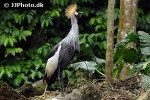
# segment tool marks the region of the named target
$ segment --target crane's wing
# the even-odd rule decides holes
[[[61,69],[62,70],[70,63],[71,59],[72,58],[75,51],[73,47],[71,46],[73,45],[68,45],[67,43],[63,42],[62,43],[62,48],[60,52],[59,61],[59,66]]]
[[[58,48],[59,44],[59,43],[56,45],[55,45],[48,55],[47,58],[48,59],[52,57],[54,55]]]

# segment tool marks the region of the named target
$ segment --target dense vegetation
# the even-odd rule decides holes
[[[81,50],[80,54],[76,54],[71,63],[76,63],[69,65],[63,73],[63,75],[72,85],[80,81],[77,77],[89,77],[84,73],[88,73],[82,69],[86,69],[87,65],[89,71],[93,72],[95,77],[99,77],[101,73],[105,73],[104,63],[105,63],[106,38],[107,18],[106,12],[107,6],[107,2],[100,0],[80,0],[80,2],[77,2],[78,0],[74,0],[70,2],[67,0],[50,0],[51,8],[48,10],[29,10],[25,11],[15,10],[1,10],[0,13],[0,75],[0,79],[10,84],[11,86],[16,87],[20,86],[26,81],[33,82],[42,78],[43,77],[46,60],[47,55],[54,45],[58,43],[60,40],[66,36],[70,29],[70,21],[65,16],[65,9],[68,4],[76,2],[79,5],[78,10],[83,11],[83,15],[79,16],[78,21],[80,33],[80,42]],[[139,36],[130,35],[121,43],[116,45],[115,57],[115,77],[119,78],[120,67],[116,67],[121,65],[121,58],[128,63],[132,63],[134,67],[131,73],[141,72],[145,74],[149,75],[150,71],[149,63],[150,47],[149,35],[150,31],[150,22],[149,1],[140,0],[139,3],[137,22],[137,31],[145,31],[143,32],[139,32]],[[115,12],[115,36],[118,30],[119,8],[119,2],[117,1]],[[137,50],[129,49],[125,50],[124,47],[130,42],[137,42]],[[129,55],[133,55],[134,58],[138,58],[132,60]],[[126,56],[124,56],[124,53],[130,53]],[[147,41],[143,40],[147,37]],[[133,41],[135,37],[137,41]],[[144,47],[147,47],[146,51]],[[83,61],[89,61],[87,62],[81,62]],[[79,67],[73,67],[77,65]],[[142,44],[144,41],[145,45]],[[143,63],[146,64],[144,67]],[[121,48],[121,50],[116,48]],[[79,70],[78,68],[83,68]],[[116,39],[116,35],[114,38]]]

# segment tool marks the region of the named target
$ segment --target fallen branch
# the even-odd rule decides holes
[[[27,98],[14,90],[13,88],[9,87],[7,83],[0,83],[0,100],[29,100]]]
[[[40,95],[42,95],[44,92],[44,88],[45,90],[46,83],[43,83],[43,80],[40,80],[34,83],[26,82],[26,84],[25,82],[23,86],[15,90],[17,91],[23,95],[27,97],[35,96]]]

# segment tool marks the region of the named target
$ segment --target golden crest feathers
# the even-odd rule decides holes
[[[75,13],[77,9],[77,4],[73,4],[69,6],[68,6],[65,11],[67,19],[68,18],[70,18],[75,15]]]

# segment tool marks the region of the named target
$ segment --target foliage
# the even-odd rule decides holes
[[[146,61],[148,62],[141,62],[137,64],[133,64],[133,66],[131,68],[131,73],[134,73],[132,74],[137,73],[141,73],[147,75],[149,75],[150,71],[150,62]]]
[[[150,91],[150,76],[144,75],[140,76],[142,77],[142,81],[144,85],[145,89],[146,90]]]
[[[137,56],[136,49],[134,48],[128,48],[127,45],[132,42],[136,43],[135,42],[137,41],[137,37],[134,33],[130,32],[129,34],[128,32],[128,35],[118,43],[115,45],[114,56],[114,64],[115,68],[114,70],[116,79],[117,78],[118,78],[120,77],[120,73],[123,67],[123,62],[121,61],[124,61],[126,63],[131,63],[131,64],[135,62],[137,57],[135,56]]]
[[[4,81],[8,82],[11,86],[16,87],[21,85],[26,81],[34,81],[41,78],[43,76],[45,63],[46,61],[46,57],[47,55],[54,45],[58,43],[68,32],[70,28],[69,26],[70,24],[70,20],[66,19],[64,12],[64,10],[69,3],[77,2],[75,1],[71,1],[71,2],[64,0],[56,0],[56,2],[52,0],[51,2],[50,2],[52,6],[50,10],[39,10],[33,11],[35,10],[22,11],[16,10],[10,11],[12,10],[6,11],[0,11],[0,15],[1,15],[0,19],[1,23],[0,32],[0,53],[1,57],[0,64],[0,78]],[[104,24],[101,33],[97,34],[98,30],[95,34],[95,30],[87,30],[87,34],[82,30],[86,27],[93,29],[96,27],[96,23],[92,24],[90,24],[91,17],[92,18],[98,18],[99,14],[98,16],[99,9],[95,8],[92,11],[91,9],[87,7],[82,6],[78,8],[80,9],[78,10],[83,9],[83,15],[78,17],[84,18],[88,18],[88,20],[83,20],[83,23],[87,23],[86,25],[82,24],[80,27],[81,32],[80,38],[82,42],[80,43],[81,45],[81,52],[84,52],[84,55],[81,55],[81,60],[90,55],[91,55],[90,61],[93,57],[93,51],[96,55],[100,49],[104,51],[98,54],[99,55],[104,54],[105,50],[105,46],[106,44],[105,39],[106,35],[105,31],[106,23],[105,25],[106,19],[105,17],[105,23],[102,21],[101,25]],[[63,73],[66,73],[68,77],[70,74],[68,73],[74,73],[74,69],[68,70],[69,68]],[[91,2],[93,0],[88,0],[88,4],[95,4]],[[102,15],[107,12],[101,12],[101,15]],[[86,2],[83,0],[82,0],[81,4]],[[88,46],[88,50],[90,51],[85,51]],[[76,56],[73,61],[77,60]],[[61,22],[62,21],[65,23],[59,23],[57,22]],[[88,16],[92,14],[92,17]],[[99,42],[103,42],[100,45]],[[94,49],[97,48],[98,46],[98,49]],[[100,39],[97,38],[102,38]]]
[[[115,50],[114,60],[115,66],[115,75],[118,79],[120,77],[120,73],[122,69],[123,65],[122,64],[122,60],[127,63],[128,63],[132,64],[131,71],[132,74],[135,73],[139,72],[145,74],[149,75],[150,71],[150,66],[149,68],[150,63],[149,56],[149,49],[146,49],[150,47],[149,42],[150,37],[149,34],[142,31],[140,31],[138,32],[138,36],[140,43],[140,45],[143,47],[140,47],[141,52],[145,60],[145,62],[141,62],[137,64],[134,64],[137,59],[137,55],[139,50],[137,50],[133,48],[129,48],[125,47],[128,46],[126,45],[132,42],[136,42],[137,40],[137,36],[132,33],[131,33],[127,36],[121,41],[117,44],[116,43]]]
[[[141,52],[143,55],[148,55],[146,56],[150,55],[150,35],[149,34],[142,31],[140,31],[138,32],[141,48],[140,46]]]
[[[133,57],[132,58],[134,59],[132,59],[134,62],[135,58],[134,50],[135,52],[134,48],[130,49],[132,48],[127,48],[127,45],[132,42],[136,43],[137,40],[137,36],[133,33],[128,33],[128,34],[125,38],[115,45],[115,47],[114,54],[115,52],[114,56],[114,60],[115,62],[113,63],[117,64],[122,61],[123,57],[125,59],[130,57],[128,56],[132,56],[133,53]],[[133,63],[132,61],[131,63]]]
[[[94,62],[91,61],[87,62],[89,61],[85,61],[76,63],[70,65],[71,67],[75,67],[75,69],[79,69],[79,68],[93,72],[96,70],[96,65],[98,65]]]
[[[44,71],[46,60],[47,55],[54,45],[58,43],[60,40],[66,36],[70,29],[70,21],[65,16],[65,7],[71,3],[76,3],[79,5],[78,9],[84,13],[78,17],[79,21],[80,39],[81,52],[74,57],[71,63],[80,62],[84,65],[81,61],[87,61],[87,63],[93,62],[97,64],[93,68],[97,70],[93,72],[100,72],[104,73],[105,69],[103,65],[104,64],[106,45],[106,41],[107,11],[106,9],[107,5],[107,1],[87,0],[80,0],[82,1],[74,0],[71,1],[67,0],[50,0],[51,9],[47,10],[28,10],[24,11],[16,10],[6,10],[8,11],[1,10],[0,13],[0,57],[0,79],[9,83],[12,87],[17,87],[21,85],[26,81],[30,81],[33,82],[42,78]],[[83,69],[75,71],[76,67],[67,67],[63,74],[64,78],[70,81],[68,82],[77,83],[79,76],[84,77]],[[138,10],[138,20],[137,27],[138,25],[138,30],[149,31],[149,15],[145,14],[142,9]],[[115,33],[117,33],[119,13],[119,8],[115,8]],[[123,58],[123,56],[119,56],[119,53],[116,57],[115,63],[119,65],[120,63],[118,60]],[[125,52],[125,48],[118,52]],[[149,57],[145,56],[143,58],[144,60]],[[99,58],[95,58],[96,55]],[[129,57],[124,57],[125,59]],[[125,44],[127,43],[122,43]]]
[[[105,60],[104,59],[100,59],[96,57],[94,57],[94,61],[84,61],[71,64],[70,63],[70,67],[72,67],[76,70],[82,69],[87,71],[88,72],[92,73],[92,74],[96,72],[97,72],[102,75],[105,75],[103,73],[99,71],[100,69],[99,68],[103,67],[103,64],[105,64]]]
[[[0,69],[0,78],[2,78],[6,81],[8,81],[11,85],[15,84],[13,85],[18,86],[21,84],[25,81],[30,80],[35,80],[36,76],[37,78],[41,78],[43,75],[43,73],[41,73],[41,70],[43,70],[45,63],[44,65],[41,61],[41,59],[36,59],[35,62],[34,60],[32,65],[31,61],[27,61],[26,63],[22,62],[20,62],[17,64],[13,65],[1,66]],[[33,64],[36,63],[36,64],[34,68]]]
[[[141,48],[140,46],[140,48],[141,52],[143,57],[142,56],[141,62],[137,63],[138,64],[133,64],[132,71],[132,73],[138,72],[146,75],[150,75],[150,56],[149,58],[150,51],[149,53],[150,49],[149,51],[150,47],[150,44],[149,46],[150,41],[149,38],[150,40],[150,35],[149,34],[142,31],[139,31],[138,34]]]
[[[143,10],[139,8],[138,10],[137,23],[137,30],[144,30],[146,32],[150,32],[150,25],[149,27],[150,21],[150,14],[145,14]]]

